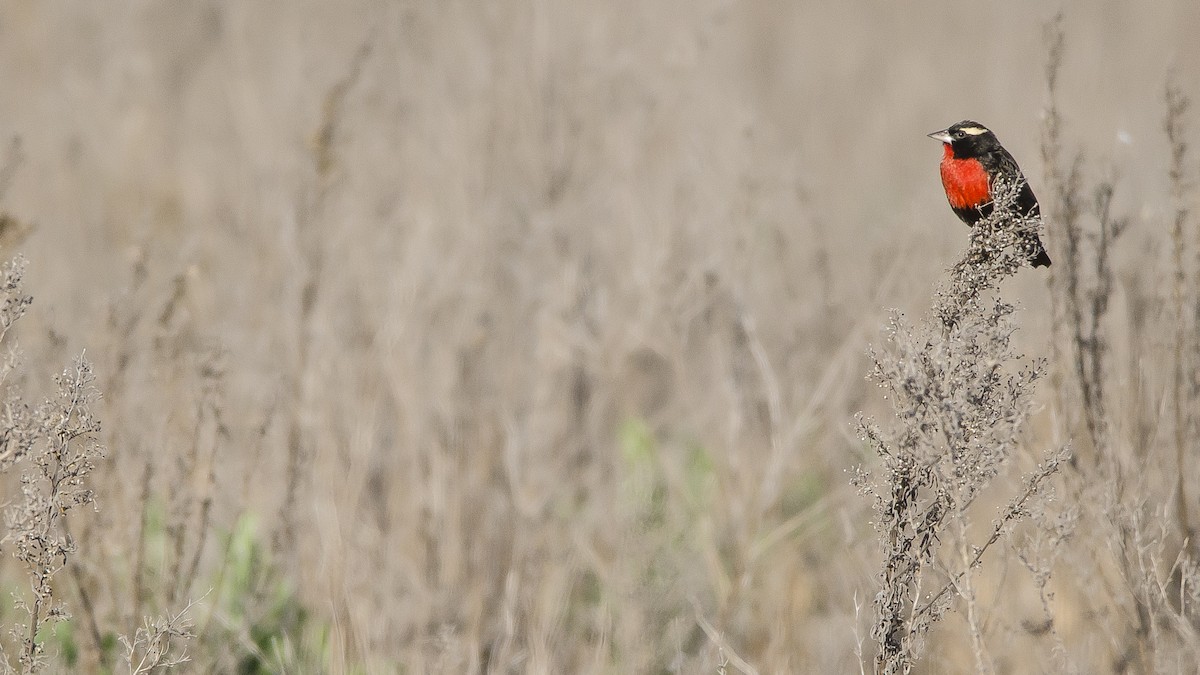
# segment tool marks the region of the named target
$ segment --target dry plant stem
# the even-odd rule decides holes
[[[24,163],[26,158],[22,148],[22,143],[19,136],[14,136],[10,142],[3,165],[0,165],[0,198],[4,197],[11,186],[12,182],[18,171]]]
[[[1062,450],[1057,454],[1049,456],[1027,480],[1025,489],[1020,496],[1005,509],[1000,519],[996,522],[988,539],[981,545],[975,548],[975,554],[970,558],[968,568],[973,568],[979,565],[988,549],[1000,540],[1011,525],[1022,518],[1028,511],[1030,502],[1044,489],[1046,480],[1059,471],[1061,463],[1070,459],[1070,451]],[[966,571],[958,573],[938,592],[921,606],[919,613],[931,612],[943,598],[953,590],[958,580]]]
[[[712,643],[718,646],[724,664],[732,664],[741,673],[745,675],[759,675],[757,669],[738,655],[719,632],[705,616],[701,613],[697,604],[693,603],[696,621]]]
[[[1111,207],[1114,188],[1112,181],[1101,181],[1093,191],[1090,206],[1084,196],[1081,174],[1082,154],[1077,152],[1069,160],[1063,147],[1061,115],[1057,107],[1057,82],[1064,55],[1064,39],[1061,13],[1044,30],[1049,45],[1046,72],[1050,99],[1045,112],[1042,139],[1042,152],[1049,198],[1043,205],[1053,226],[1048,229],[1052,237],[1062,236],[1061,263],[1051,269],[1050,283],[1055,331],[1064,331],[1071,346],[1072,369],[1083,403],[1079,407],[1067,401],[1066,387],[1058,386],[1058,409],[1069,415],[1080,408],[1098,466],[1107,467],[1110,463],[1101,459],[1110,457],[1107,402],[1104,388],[1107,339],[1104,323],[1113,289],[1112,246],[1128,224],[1128,218],[1114,216]],[[1055,363],[1063,363],[1059,334],[1054,341]],[[1093,233],[1084,229],[1084,219],[1089,216],[1095,218],[1098,227]],[[1074,427],[1074,420],[1067,419],[1067,428]]]
[[[315,194],[303,213],[299,214],[297,229],[298,246],[303,258],[303,267],[299,289],[300,310],[295,333],[298,337],[297,358],[290,387],[290,405],[291,417],[287,434],[286,490],[280,514],[282,526],[276,536],[276,547],[286,551],[295,546],[296,501],[307,475],[313,449],[310,434],[306,431],[304,409],[308,396],[314,329],[314,316],[325,258],[324,237],[321,228],[326,202],[336,176],[336,151],[338,130],[347,95],[361,76],[362,69],[371,50],[369,43],[365,43],[355,52],[346,75],[331,87],[325,97],[322,113],[322,120],[315,139],[312,156],[316,182]]]
[[[138,502],[140,515],[134,553],[133,584],[134,593],[132,614],[128,618],[126,625],[131,625],[137,617],[142,615],[142,610],[150,594],[146,577],[146,569],[145,564],[147,528],[150,515],[151,486],[154,473],[153,461],[147,460],[144,466],[140,482],[140,493]]]
[[[1089,370],[1084,363],[1085,340],[1082,333],[1084,324],[1083,306],[1080,300],[1083,285],[1082,278],[1082,208],[1079,203],[1081,158],[1076,157],[1068,174],[1052,179],[1051,188],[1057,195],[1057,217],[1055,221],[1064,236],[1065,252],[1062,269],[1066,320],[1063,324],[1071,344],[1072,363],[1076,380],[1083,398],[1085,402],[1095,399],[1090,390]],[[1090,418],[1087,424],[1090,431],[1094,428]],[[1089,415],[1088,408],[1085,404],[1084,415]],[[1094,435],[1090,437],[1093,442],[1097,440]]]
[[[84,572],[77,560],[71,560],[68,565],[68,569],[75,584],[83,610],[83,615],[88,635],[91,639],[93,648],[96,654],[100,654],[102,650],[103,638],[97,619],[96,609],[84,581]],[[64,530],[70,536],[65,523]]]
[[[1085,236],[1078,218],[1068,220],[1067,296],[1076,378],[1079,385],[1086,428],[1093,448],[1100,458],[1109,456],[1108,416],[1104,386],[1107,345],[1103,321],[1108,309],[1113,283],[1110,255],[1112,242],[1123,232],[1128,221],[1114,216],[1111,210],[1113,187],[1112,182],[1103,182],[1095,188],[1092,208],[1098,227],[1094,240],[1094,263],[1087,275],[1094,280],[1089,288],[1082,280],[1085,273],[1081,243]],[[1064,189],[1070,196],[1067,201],[1073,204],[1078,203],[1079,182],[1076,170]]]
[[[978,609],[973,582],[973,567],[968,546],[967,525],[966,515],[960,512],[955,520],[958,531],[958,551],[962,571],[961,580],[955,584],[955,591],[963,599],[966,610],[967,626],[977,673],[989,673],[993,670],[986,655]]]
[[[1093,212],[1098,222],[1094,275],[1096,287],[1087,295],[1090,300],[1089,323],[1085,336],[1080,339],[1086,355],[1089,385],[1085,405],[1088,415],[1088,426],[1094,442],[1099,449],[1106,449],[1108,444],[1107,414],[1104,384],[1104,361],[1107,351],[1106,339],[1102,326],[1103,320],[1108,310],[1113,287],[1113,274],[1111,264],[1111,245],[1124,232],[1129,219],[1114,216],[1111,209],[1114,187],[1111,181],[1101,182],[1094,190]]]
[[[177,581],[182,578],[181,569],[184,559],[192,512],[194,505],[191,495],[193,482],[198,465],[200,426],[202,422],[201,414],[197,413],[191,436],[192,440],[184,454],[182,460],[176,468],[171,487],[171,505],[166,530],[172,543],[168,578]],[[172,587],[168,596],[168,606],[174,606],[184,591],[177,582]]]
[[[177,544],[174,574],[171,578],[176,580],[171,592],[169,606],[177,606],[188,595],[198,573],[200,559],[205,549],[210,523],[215,483],[215,469],[221,444],[229,435],[222,420],[221,406],[224,372],[220,364],[220,353],[212,353],[205,357],[199,368],[203,384],[199,400],[196,405],[196,420],[185,470],[181,475],[181,479],[189,489],[179,491],[184,495],[185,503],[181,510],[183,517],[176,525],[182,533],[196,532],[190,557],[186,565],[182,535]],[[202,495],[196,496],[190,487],[197,484],[201,457],[207,469],[204,473]]]
[[[1043,114],[1042,134],[1040,147],[1045,176],[1045,183],[1050,189],[1049,200],[1042,199],[1042,207],[1047,219],[1056,224],[1067,222],[1074,217],[1069,190],[1064,190],[1065,186],[1077,177],[1077,164],[1067,170],[1062,166],[1061,117],[1057,103],[1057,84],[1063,61],[1065,37],[1062,27],[1063,13],[1059,13],[1043,27],[1044,40],[1048,43],[1045,73],[1047,84],[1047,104]],[[1052,325],[1055,335],[1051,343],[1053,364],[1065,363],[1062,353],[1060,332],[1065,325],[1065,309],[1061,300],[1063,294],[1057,291],[1065,282],[1064,269],[1071,269],[1071,251],[1065,248],[1066,254],[1061,262],[1048,268],[1047,282],[1051,292]],[[1049,227],[1045,234],[1052,251],[1064,250],[1064,242],[1060,243],[1059,227]],[[1058,410],[1070,410],[1064,399],[1065,387],[1054,386],[1059,395]],[[1054,375],[1056,383],[1063,375],[1057,370]],[[1067,226],[1063,225],[1063,232],[1069,231]]]
[[[1191,382],[1190,393],[1194,403],[1200,401],[1200,219],[1191,218],[1191,211],[1189,208],[1185,219],[1190,220],[1193,233],[1192,251],[1193,259],[1193,278],[1191,286],[1193,292],[1192,303],[1193,307],[1192,318],[1193,336],[1191,348]],[[1190,187],[1194,187],[1194,183],[1188,185],[1185,180],[1178,188],[1182,194]],[[1180,201],[1178,207],[1182,207],[1186,202]],[[1181,161],[1180,169],[1184,167]],[[1193,419],[1193,425],[1198,422]]]
[[[37,641],[37,634],[46,623],[66,619],[67,613],[54,594],[52,579],[68,562],[75,551],[74,542],[65,527],[65,515],[76,506],[92,503],[93,496],[84,479],[93,470],[95,460],[102,456],[102,449],[93,439],[100,426],[89,410],[96,395],[90,366],[82,356],[58,378],[59,397],[40,405],[27,420],[32,425],[26,430],[11,428],[9,434],[29,434],[32,439],[26,454],[30,465],[22,474],[22,499],[6,510],[5,519],[9,531],[4,540],[13,546],[13,555],[24,564],[31,583],[33,602],[18,599],[18,604],[29,614],[17,660],[23,672],[35,672],[44,665],[44,646]]]
[[[1045,513],[1034,514],[1035,527],[1018,553],[1019,559],[1033,577],[1042,609],[1041,623],[1023,622],[1024,628],[1032,635],[1049,634],[1052,640],[1052,650],[1060,672],[1077,672],[1070,660],[1061,634],[1056,623],[1052,602],[1054,595],[1050,585],[1052,573],[1056,563],[1066,548],[1066,544],[1073,535],[1079,522],[1080,510],[1078,506],[1071,506],[1050,520]]]
[[[890,327],[886,351],[872,350],[873,378],[888,392],[895,418],[894,428],[885,430],[865,419],[859,425],[864,438],[883,460],[882,476],[876,484],[861,474],[857,483],[875,497],[877,519],[885,550],[874,635],[879,645],[875,668],[884,673],[907,673],[919,657],[921,638],[949,606],[951,590],[959,589],[966,601],[978,665],[986,670],[986,657],[967,576],[990,546],[1001,538],[1007,524],[1023,517],[1046,476],[1058,469],[1056,455],[1028,480],[1026,491],[1002,514],[990,539],[978,548],[966,543],[967,510],[1016,449],[1035,383],[1043,373],[1041,363],[1023,364],[1011,345],[1014,307],[999,299],[998,285],[1027,263],[1027,231],[1040,227],[1040,220],[1016,217],[1012,206],[1021,185],[998,184],[992,187],[997,197],[993,214],[974,225],[969,250],[950,272],[950,280],[939,289],[928,322],[913,328],[894,315]],[[961,569],[943,571],[937,555],[944,538],[959,539]],[[936,574],[946,576],[931,600],[921,603]],[[958,529],[948,527],[947,517],[960,523]]]
[[[855,639],[854,648],[854,654],[860,667],[860,675],[866,675],[866,663],[863,651],[863,638],[860,631],[861,623],[861,616],[863,604],[859,598],[856,591],[854,598],[854,629],[853,631]]]
[[[779,423],[783,418],[782,398],[779,385],[752,318],[739,310],[738,326],[745,338],[748,349],[758,370],[767,404],[767,420],[771,451],[770,459],[767,463],[759,487],[753,520],[748,527],[748,532],[756,532],[760,530],[763,517],[777,498],[780,490],[779,480],[783,473],[783,464],[787,456]],[[750,570],[748,564],[739,572],[739,583]],[[735,590],[743,585],[738,583]]]
[[[1176,500],[1176,516],[1180,535],[1195,551],[1194,530],[1191,522],[1186,491],[1187,460],[1197,398],[1193,378],[1195,365],[1188,362],[1193,350],[1187,347],[1188,336],[1198,327],[1189,325],[1187,274],[1185,258],[1187,243],[1185,229],[1190,213],[1187,204],[1186,154],[1187,150],[1183,125],[1190,102],[1176,85],[1168,83],[1165,94],[1167,110],[1164,126],[1171,149],[1169,180],[1175,208],[1171,228],[1173,274],[1172,301],[1175,316],[1173,384],[1173,435],[1177,465],[1175,494]]]

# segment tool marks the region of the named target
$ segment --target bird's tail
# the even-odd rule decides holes
[[[1047,267],[1051,265],[1051,260],[1048,255],[1039,239],[1036,245],[1036,250],[1031,259],[1031,263],[1034,268],[1046,266]]]

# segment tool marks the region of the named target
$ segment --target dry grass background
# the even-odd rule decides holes
[[[968,116],[994,128],[1047,201],[1039,143],[1046,100],[1044,4],[730,2],[137,2],[6,3],[0,35],[0,135],[20,138],[5,158],[18,164],[0,206],[10,218],[2,255],[24,254],[34,306],[13,334],[23,350],[29,397],[84,348],[95,366],[106,456],[92,475],[99,510],[70,515],[79,550],[55,584],[75,618],[46,640],[54,669],[124,669],[116,636],[133,636],[144,616],[173,616],[191,603],[190,667],[198,671],[393,672],[856,672],[856,639],[868,639],[880,556],[868,502],[850,486],[849,468],[874,461],[851,425],[855,411],[882,409],[864,358],[891,306],[917,315],[967,239],[937,186],[938,147],[923,134]],[[1087,176],[1116,175],[1115,208],[1131,219],[1112,255],[1116,288],[1106,325],[1113,464],[1140,470],[1121,496],[1087,490],[1123,480],[1101,472],[1078,409],[1066,339],[1054,331],[1047,275],[1025,269],[1005,290],[1020,305],[1018,341],[1028,354],[1055,358],[1017,466],[1030,466],[1044,449],[1071,442],[1082,466],[1063,479],[1059,501],[1098,514],[1129,513],[1124,533],[1175,526],[1177,497],[1198,494],[1171,451],[1171,223],[1178,200],[1172,202],[1163,92],[1171,68],[1185,95],[1198,96],[1200,4],[1064,3],[1067,48],[1058,95],[1067,146],[1083,148]],[[1148,637],[1158,626],[1120,561],[1139,548],[1095,523],[1054,549],[1051,613],[1011,547],[981,572],[986,642],[998,672],[1191,670],[1187,630],[1168,649]],[[926,672],[956,672],[976,666],[959,625],[949,618],[927,646]],[[1172,562],[1179,538],[1160,536],[1166,552],[1141,579]],[[3,579],[19,593],[25,583],[10,560]],[[1064,243],[1049,221],[1050,253],[1058,262]]]

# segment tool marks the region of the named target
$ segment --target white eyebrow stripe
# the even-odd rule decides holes
[[[961,131],[967,134],[972,135],[981,135],[987,133],[987,129],[980,127],[972,126],[961,128]]]

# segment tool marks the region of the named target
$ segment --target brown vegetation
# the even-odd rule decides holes
[[[1179,672],[1200,661],[1196,543],[1200,370],[1200,227],[1196,215],[1195,92],[1194,3],[1072,9],[1056,24],[1039,3],[976,9],[967,41],[960,4],[641,3],[456,2],[433,2],[21,4],[0,25],[0,135],[17,140],[0,155],[0,259],[24,258],[3,271],[5,367],[4,524],[0,580],[17,602],[0,602],[4,663],[17,670],[256,672],[848,672],[880,666],[929,672]],[[1018,158],[1042,201],[1051,270],[1016,269],[995,245],[985,257],[946,206],[937,183],[938,149],[923,134],[966,116],[986,122]],[[865,486],[917,485],[864,500],[850,481],[861,466]],[[920,403],[881,399],[863,373],[874,375]],[[882,421],[863,443],[852,426],[857,411]],[[924,434],[952,416],[947,444]],[[898,308],[895,332],[879,337],[890,307]]]

